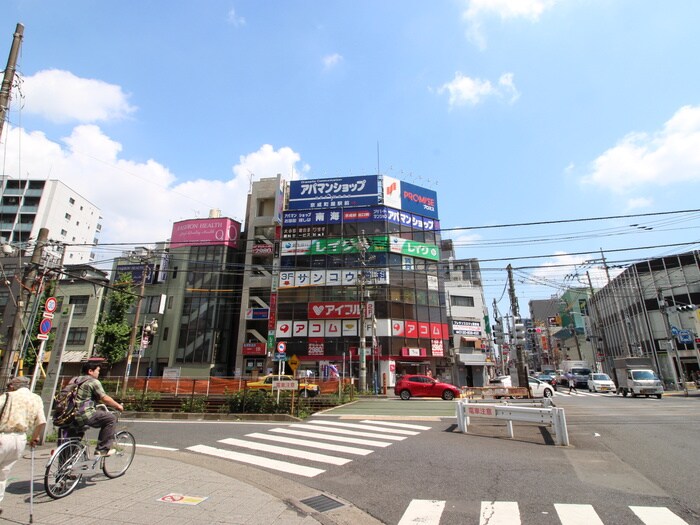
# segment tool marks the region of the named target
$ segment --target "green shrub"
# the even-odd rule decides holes
[[[207,396],[194,396],[182,400],[181,408],[181,412],[196,413],[202,413],[206,411],[207,401],[208,400]]]
[[[161,392],[137,392],[134,390],[129,390],[124,400],[123,404],[125,410],[132,411],[145,412],[152,411],[154,401],[155,401],[161,398]]]

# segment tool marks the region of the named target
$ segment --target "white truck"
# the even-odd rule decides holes
[[[573,375],[577,388],[582,387],[587,387],[589,375],[590,375],[592,371],[590,366],[587,361],[577,360],[565,360],[561,362],[561,370],[563,371],[564,377],[568,377],[568,374]],[[565,378],[563,385],[566,388],[567,383]]]
[[[621,393],[625,397],[630,394],[634,397],[641,395],[649,396],[653,395],[661,399],[663,392],[663,385],[653,368],[651,359],[642,357],[614,358],[614,365],[615,377],[617,385],[617,394]]]

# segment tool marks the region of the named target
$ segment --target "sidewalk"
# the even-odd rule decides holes
[[[43,482],[44,468],[50,453],[49,446],[37,448],[35,453],[33,523],[39,525],[87,525],[100,524],[176,525],[223,524],[322,525],[379,524],[377,520],[337,497],[327,501],[318,490],[250,468],[230,465],[187,453],[138,449],[132,466],[123,477],[111,480],[100,474],[83,479],[72,494],[60,500],[53,500],[45,494]],[[29,523],[31,454],[28,447],[24,455],[13,467],[1,508],[0,523]],[[326,503],[336,501],[341,504],[339,508],[323,512],[308,506],[301,501],[318,496]]]

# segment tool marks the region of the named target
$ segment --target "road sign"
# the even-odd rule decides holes
[[[49,336],[48,334],[43,334],[39,333],[41,334],[37,334],[37,339],[42,340],[48,340]]]
[[[273,361],[287,361],[288,357],[286,354],[275,352],[273,356]]]
[[[693,343],[694,338],[693,337],[692,333],[688,330],[680,330],[678,333],[678,338],[680,342],[684,344],[688,344]]]
[[[272,390],[296,390],[300,387],[297,380],[273,380],[272,385]]]
[[[296,372],[296,370],[300,362],[299,358],[295,355],[292,355],[290,359],[289,358],[288,363],[293,372]]]
[[[57,299],[54,297],[50,297],[46,300],[45,305],[45,310],[46,312],[51,313],[55,312],[55,311],[57,307]]]
[[[281,354],[284,354],[286,351],[286,344],[283,342],[279,342],[277,345],[277,352]]]
[[[42,319],[39,326],[40,334],[48,334],[51,330],[52,326],[52,322],[51,319]]]
[[[677,327],[673,326],[671,326],[671,333],[673,337],[678,336],[679,332],[679,330]]]

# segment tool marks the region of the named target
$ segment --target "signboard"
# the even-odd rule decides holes
[[[290,390],[294,391],[299,389],[299,384],[297,380],[273,380],[272,385],[272,389],[283,390]]]
[[[684,344],[692,344],[694,340],[693,335],[690,331],[691,330],[680,330],[678,334],[678,341]]]
[[[359,302],[312,302],[308,304],[308,319],[353,319],[361,317],[361,306]],[[365,305],[365,318],[371,318],[374,311],[374,301],[368,301]]]
[[[180,377],[181,369],[180,367],[165,367],[163,371],[163,379],[177,379]]]
[[[246,308],[245,320],[252,320],[269,319],[269,308]]]
[[[452,330],[454,334],[461,335],[481,336],[482,331],[481,328],[481,323],[477,321],[472,321],[452,320]]]
[[[379,184],[379,178],[376,174],[366,176],[360,176],[337,178],[290,181],[289,186],[289,194],[288,209],[293,210],[356,207],[380,204],[381,195]]]
[[[264,255],[265,256],[273,254],[274,247],[272,244],[268,244],[264,243],[265,244],[256,244],[252,246],[252,255],[256,256],[260,256]]]
[[[39,328],[40,334],[48,334],[51,330],[52,326],[52,322],[51,319],[45,318],[40,322]]]
[[[438,246],[432,244],[428,244],[410,240],[394,236],[389,236],[389,251],[393,253],[398,253],[404,255],[437,261],[440,259],[440,250]]]
[[[50,297],[46,300],[45,305],[45,311],[48,313],[54,313],[57,307],[57,299],[54,297]]]
[[[279,342],[277,345],[277,352],[281,354],[284,354],[286,351],[286,344],[283,342]]]
[[[408,212],[403,210],[380,206],[375,206],[366,208],[338,209],[328,209],[309,211],[287,211],[284,215],[284,221],[285,231],[282,238],[318,237],[320,233],[325,232],[325,228],[318,227],[332,224],[355,223],[385,221],[392,223],[411,227],[414,230],[424,230],[428,231],[440,229],[440,224],[437,220]],[[292,231],[297,235],[288,235]]]
[[[266,353],[266,344],[259,342],[253,342],[249,343],[242,343],[242,355],[260,355],[264,356]]]
[[[116,272],[116,276],[125,273],[130,274],[133,283],[140,283],[143,278],[144,264],[140,263],[128,264],[117,265]],[[147,284],[155,284],[155,277],[156,277],[153,264],[146,264],[147,272],[145,282]]]
[[[240,223],[228,218],[205,218],[203,219],[191,219],[177,222],[173,224],[170,248],[176,248],[190,246],[202,246],[223,245],[234,248],[238,247],[238,243],[240,228]]]
[[[382,183],[383,203],[388,206],[409,212],[437,219],[438,215],[437,199],[437,195],[435,191],[420,187],[385,175],[382,179]]]

